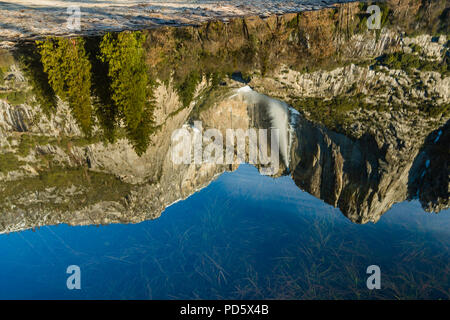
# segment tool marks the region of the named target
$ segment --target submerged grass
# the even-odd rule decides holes
[[[330,208],[320,212],[302,207],[293,220],[280,216],[273,216],[274,211],[258,208],[248,204],[253,199],[234,201],[208,195],[205,203],[195,205],[196,211],[186,217],[164,223],[165,232],[159,233],[144,230],[143,240],[128,239],[134,246],[125,245],[122,252],[114,256],[119,261],[127,261],[131,264],[125,269],[119,267],[124,262],[117,262],[117,268],[124,270],[123,279],[110,288],[111,297],[115,297],[118,291],[123,298],[186,299],[448,299],[448,244],[441,244],[421,230],[399,232],[386,226],[383,230],[373,226],[359,226],[340,219],[337,211]],[[382,270],[382,290],[368,290],[366,286],[366,267],[373,264],[380,265]],[[108,252],[98,263],[102,265],[112,253]]]

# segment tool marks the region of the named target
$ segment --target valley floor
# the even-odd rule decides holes
[[[264,16],[309,10],[315,10],[332,5],[336,3],[349,2],[348,0],[258,0],[254,1],[238,0],[173,0],[169,1],[161,0],[80,0],[76,1],[58,0],[2,0],[0,4],[0,38],[2,46],[8,46],[7,41],[22,39],[36,38],[48,35],[67,35],[74,33],[67,26],[68,6],[79,6],[81,13],[81,30],[75,32],[85,35],[106,31],[149,28],[160,25],[195,24],[217,19],[225,20],[232,17],[256,15]]]

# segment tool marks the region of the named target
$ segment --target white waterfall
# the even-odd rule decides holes
[[[290,150],[292,143],[292,129],[289,114],[290,107],[284,102],[259,93],[255,91],[248,86],[246,86],[237,90],[235,95],[231,97],[240,96],[246,103],[255,105],[258,108],[265,108],[270,118],[271,127],[279,130],[279,136],[280,152],[283,160],[286,167],[289,168],[290,156]]]

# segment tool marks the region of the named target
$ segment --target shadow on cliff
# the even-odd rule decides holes
[[[450,119],[445,125],[431,133],[426,139],[424,144],[414,162],[410,171],[408,182],[408,199],[419,199],[424,209],[430,212],[439,212],[449,207],[449,184],[450,162]]]
[[[373,136],[366,134],[356,141],[344,135],[314,124],[307,120],[301,119],[296,133],[297,139],[297,146],[292,156],[293,178],[298,187],[331,205],[340,209],[344,215],[354,222],[361,223],[378,220],[382,213],[376,205],[379,201],[380,169],[380,163],[385,162],[386,149],[379,148]]]

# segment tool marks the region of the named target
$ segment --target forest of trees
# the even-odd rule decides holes
[[[25,69],[34,75],[30,78],[39,85],[35,86],[37,99],[46,114],[53,111],[55,102],[55,95],[68,103],[72,113],[83,133],[90,138],[96,118],[102,130],[105,140],[112,143],[116,140],[120,126],[124,127],[126,136],[136,152],[140,156],[147,150],[153,130],[153,105],[152,89],[145,62],[145,52],[143,46],[145,42],[145,36],[139,32],[124,32],[119,34],[108,33],[100,40],[77,38],[50,38],[37,43],[38,55],[23,55],[28,58],[24,63]],[[33,58],[37,56],[41,59]]]
[[[127,137],[132,144],[137,154],[142,155],[146,150],[149,145],[153,122],[152,114],[154,106],[152,102],[152,94],[151,90],[145,62],[145,52],[143,46],[146,37],[140,32],[125,32],[118,34],[114,34],[109,33],[105,35],[100,45],[100,60],[108,65],[108,76],[110,80],[111,104],[112,112],[108,113],[112,118],[107,120],[111,123],[117,123],[117,120],[122,120],[126,129]]]
[[[92,107],[90,94],[91,82],[91,66],[84,47],[84,40],[80,38],[73,39],[59,38],[54,38],[38,43],[39,50],[41,54],[41,59],[44,71],[48,76],[48,80],[55,94],[68,103],[73,115],[84,134],[90,137],[92,130]]]

